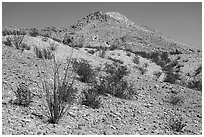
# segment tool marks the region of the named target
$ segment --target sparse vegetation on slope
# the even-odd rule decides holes
[[[118,13],[110,13],[104,14],[100,12],[95,12],[82,19],[68,29],[59,29],[55,27],[47,27],[41,30],[33,29],[2,29],[2,36],[3,44],[8,46],[2,46],[2,83],[9,86],[2,86],[2,134],[42,134],[55,134],[59,135],[78,134],[105,134],[110,135],[114,134],[169,135],[176,134],[180,135],[197,134],[202,134],[202,78],[201,51],[198,52],[189,47],[180,47],[181,44],[171,40],[164,36],[158,31],[147,26],[143,27],[133,23]],[[10,86],[19,83],[14,91],[15,93],[11,94]],[[25,81],[26,78],[29,82],[29,86],[18,81]],[[30,51],[19,52],[27,49]]]

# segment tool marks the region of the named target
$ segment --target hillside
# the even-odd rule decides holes
[[[88,15],[68,28],[62,28],[48,27],[41,30],[33,29],[23,29],[3,27],[2,34],[2,112],[2,134],[7,135],[40,135],[48,135],[53,134],[57,135],[80,134],[101,134],[106,135],[119,134],[123,135],[128,134],[154,135],[158,134],[162,135],[179,134],[185,135],[202,134],[202,51],[185,44],[173,40],[164,35],[160,32],[145,25],[141,26],[134,23],[121,14],[114,12],[103,13],[99,12],[95,12]],[[63,67],[67,65],[66,58],[70,57],[74,58],[71,62],[73,68],[70,72],[69,78],[74,80],[73,89],[76,93],[76,98],[66,113],[57,124],[52,124],[46,116],[47,109],[45,92],[43,90],[40,76],[45,73],[47,76],[49,86],[53,86],[53,53],[57,62],[60,62],[59,75],[62,77],[64,72]],[[15,93],[19,88],[21,82],[26,83],[28,88],[25,92],[31,92],[32,98],[28,106],[23,106],[19,98]],[[43,72],[39,73],[39,66],[43,67],[43,62],[47,63],[46,68]],[[43,56],[46,54],[45,62],[40,56]],[[47,53],[39,55],[42,51]]]

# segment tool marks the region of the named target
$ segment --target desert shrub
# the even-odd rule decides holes
[[[139,55],[143,57],[144,58],[150,59],[162,68],[162,69],[166,75],[165,80],[164,78],[164,82],[167,82],[173,84],[178,80],[179,80],[180,77],[179,72],[180,71],[178,67],[177,69],[174,67],[178,66],[178,61],[174,60],[172,62],[169,56],[169,53],[165,52],[153,52],[147,53],[143,51],[136,51],[138,52],[133,52],[137,55]]]
[[[139,56],[135,55],[133,59],[133,61],[135,64],[139,64]]]
[[[42,40],[42,41],[47,42],[48,40],[48,38],[47,37],[43,37]]]
[[[131,53],[129,52],[126,53],[127,56],[131,56]]]
[[[159,53],[157,52],[152,52],[150,55],[151,60],[154,60],[152,61],[156,63],[159,62]]]
[[[96,52],[93,50],[88,50],[87,52],[90,54],[94,54]]]
[[[119,47],[118,46],[114,44],[110,46],[109,49],[110,51],[115,50]]]
[[[31,49],[30,45],[26,44],[27,43],[22,43],[21,46],[23,50],[30,50]]]
[[[71,45],[73,42],[73,38],[72,40],[71,36],[67,35],[65,35],[63,39],[62,43],[66,45]]]
[[[104,69],[104,71],[108,74],[104,76],[99,76],[99,82],[95,82],[94,84],[94,88],[96,89],[98,93],[104,95],[109,94],[119,98],[126,99],[130,99],[134,96],[132,95],[136,95],[136,93],[134,89],[132,88],[134,87],[122,78],[129,73],[126,67],[118,65],[118,64],[115,63],[111,65],[107,63]]]
[[[135,66],[135,68],[136,68],[140,71],[141,75],[144,75],[147,70],[146,68],[142,67]]]
[[[70,103],[74,100],[72,99],[75,99],[74,94],[75,93],[77,92],[77,88],[75,88],[71,85],[73,84],[67,83],[67,85],[66,85],[63,83],[58,85],[58,91],[59,89],[58,93],[61,101],[64,102]]]
[[[44,57],[43,60],[38,60],[41,61],[41,65],[37,64],[38,72],[40,76],[41,84],[44,92],[46,96],[46,101],[48,109],[47,113],[48,121],[49,122],[53,124],[57,124],[59,121],[63,116],[63,115],[67,113],[70,107],[74,101],[76,96],[76,90],[73,86],[75,78],[75,75],[71,69],[70,65],[72,54],[70,58],[67,58],[66,62],[66,66],[62,69],[64,70],[62,77],[59,73],[60,73],[59,68],[63,68],[61,67],[61,63],[56,62],[55,55],[53,55],[53,67],[54,65],[53,72],[53,80],[51,81],[48,75],[48,68],[46,68],[47,65]]]
[[[26,35],[26,32],[22,29],[15,29],[12,31],[12,35]]]
[[[158,71],[160,72],[154,72],[154,74],[153,75],[157,77],[155,78],[159,78],[162,74],[162,72]]]
[[[178,65],[178,62],[177,61],[173,61],[163,67],[162,70],[165,72],[166,76],[164,80],[164,82],[167,82],[173,84],[178,80],[180,79],[180,76],[178,72],[179,72],[179,68],[177,71],[174,67]]]
[[[187,87],[191,89],[196,89],[194,90],[202,91],[202,79],[194,79],[192,80],[187,83]]]
[[[20,36],[18,36],[14,35],[13,38],[13,43],[17,50],[18,48],[18,50],[22,49],[22,44],[24,37],[24,35]]]
[[[7,30],[9,29],[3,28],[2,31],[2,36],[11,35],[11,31]]]
[[[75,48],[82,48],[83,46],[83,44],[73,43],[72,43],[68,46]]]
[[[176,95],[172,94],[174,95],[170,95],[168,99],[167,101],[166,99],[166,102],[174,106],[177,106],[182,105],[180,104],[184,102],[184,97],[182,96]]]
[[[50,38],[51,34],[52,33],[46,33],[41,36],[44,36],[46,38]]]
[[[182,132],[182,130],[186,125],[184,122],[182,117],[180,116],[173,116],[175,117],[171,117],[168,123],[169,123],[169,128],[175,132]]]
[[[11,29],[3,28],[2,31],[2,36],[11,35],[26,35],[26,34],[25,30],[21,29],[15,30],[17,29]]]
[[[143,51],[135,51],[134,53],[135,55],[139,55],[143,57],[144,58],[146,58],[151,59],[150,55],[152,54],[148,53],[147,53]]]
[[[61,40],[57,38],[53,37],[52,39],[55,41],[59,42],[60,44],[61,42]]]
[[[90,83],[95,75],[95,74],[91,66],[87,60],[81,59],[80,60],[74,59],[73,62],[73,67],[75,72],[79,75],[80,79],[80,81],[87,83]]]
[[[116,81],[120,81],[123,77],[129,73],[129,71],[128,71],[126,66],[123,66],[118,64],[114,62],[115,63],[111,64],[106,63],[104,69],[105,72],[111,75],[112,75],[112,76],[115,80]]]
[[[199,66],[195,71],[194,76],[198,75],[198,74],[202,73],[202,66]]]
[[[170,62],[169,54],[166,52],[161,52],[160,55],[161,60],[166,62],[166,63]]]
[[[41,49],[36,46],[34,48],[35,55],[39,58],[42,59],[52,59],[53,57],[52,50],[51,52],[50,48],[45,48],[45,47]]]
[[[12,46],[12,38],[11,37],[7,37],[5,42],[3,43],[8,46]]]
[[[179,74],[172,72],[174,71],[168,71],[165,73],[166,75],[164,79],[164,83],[165,82],[172,84],[173,84],[179,79],[180,75],[177,75]]]
[[[32,97],[30,89],[29,90],[28,85],[22,82],[23,83],[19,83],[17,86],[17,90],[15,90],[17,91],[13,90],[15,94],[16,98],[14,102],[16,103],[14,104],[25,106],[25,107],[29,106],[32,101]]]
[[[147,68],[149,65],[147,62],[143,64],[143,68]]]
[[[30,29],[29,35],[33,37],[36,37],[40,35],[37,29],[35,28],[31,28],[33,29]]]
[[[90,107],[94,109],[98,109],[100,106],[100,100],[97,92],[94,88],[90,88],[92,89],[84,90],[83,93],[85,97],[82,101],[82,105],[85,105]]]
[[[132,99],[133,95],[137,95],[136,94],[135,90],[134,90],[132,85],[128,84],[127,81],[126,81],[123,79],[118,80],[114,79],[114,76],[109,75],[107,76],[102,76],[98,79],[100,79],[99,83],[95,83],[94,86],[94,87],[97,91],[100,94],[104,95],[109,94],[119,98],[126,99]]]
[[[172,55],[176,55],[181,54],[183,53],[177,49],[176,50],[170,51],[171,56]]]
[[[112,58],[113,57],[109,57],[106,59],[112,60],[114,62],[121,64],[125,63],[124,62],[118,59]]]
[[[57,45],[53,43],[50,43],[50,49],[51,51],[55,51],[57,49]]]
[[[104,47],[99,47],[99,57],[104,58],[106,54],[106,48]]]

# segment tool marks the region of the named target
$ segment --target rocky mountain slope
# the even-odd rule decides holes
[[[64,28],[60,29],[53,27],[48,27],[41,30],[33,29],[21,29],[4,27],[2,31],[3,35],[2,40],[2,116],[2,134],[61,134],[65,135],[70,134],[140,134],[202,134],[202,53],[200,49],[196,49],[185,44],[172,40],[158,31],[146,26],[141,26],[134,23],[121,14],[113,12],[106,13],[94,12],[85,17],[77,22],[69,28]],[[83,59],[91,65],[92,72],[96,73],[96,76],[90,79],[94,80],[109,73],[103,69],[109,66],[107,64],[119,66],[127,69],[127,74],[121,70],[118,76],[124,74],[121,82],[125,81],[133,87],[129,87],[126,94],[126,89],[115,93],[104,91],[108,94],[103,94],[94,89],[97,94],[100,104],[98,109],[82,103],[84,99],[84,91],[93,87],[95,83],[82,81],[79,77],[79,72],[73,86],[77,89],[77,98],[74,103],[58,124],[50,124],[45,114],[47,111],[45,94],[39,85],[40,81],[37,67],[42,61],[36,57],[35,47],[42,49],[52,49],[57,61],[64,62],[68,56],[78,60]],[[29,88],[33,96],[32,101],[29,106],[25,107],[16,102],[17,97],[14,93],[20,82],[26,82],[30,83]],[[48,72],[51,80],[52,78],[52,59],[47,59],[48,68]],[[114,85],[113,88],[122,85]],[[124,97],[131,95],[131,98]],[[109,78],[106,79],[110,83]]]

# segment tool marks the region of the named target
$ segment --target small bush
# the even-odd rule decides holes
[[[24,106],[25,107],[29,106],[32,101],[31,91],[29,90],[28,85],[22,82],[23,83],[18,84],[16,92],[14,89],[14,92],[16,97],[15,104]]]
[[[3,28],[2,31],[2,36],[11,35],[26,35],[26,34],[25,30],[21,29],[11,29]]]
[[[150,65],[148,63],[144,63],[143,66],[143,68],[146,68]]]
[[[202,66],[199,66],[195,71],[194,76],[198,75],[198,74],[202,73]]]
[[[170,51],[171,56],[172,55],[176,55],[181,54],[183,53],[177,49],[176,50]]]
[[[165,72],[166,76],[164,80],[164,82],[171,83],[169,84],[174,84],[179,78],[179,74],[172,71],[167,71]]]
[[[5,28],[2,28],[2,36],[11,35],[11,31]]]
[[[47,42],[48,40],[48,38],[47,37],[43,37],[42,40],[42,41]]]
[[[112,76],[116,81],[120,81],[123,77],[129,73],[129,71],[128,71],[126,66],[123,66],[118,64],[114,62],[113,64],[107,64],[106,62],[104,69],[105,72],[111,74],[109,75],[113,75]]]
[[[96,52],[93,50],[88,50],[87,52],[90,54],[94,54]]]
[[[22,43],[24,38],[24,34],[23,36],[15,36],[17,35],[13,36],[13,43],[17,50],[18,48],[18,50],[22,49]]]
[[[202,79],[195,79],[193,80],[188,82],[187,87],[191,89],[196,89],[194,90],[202,91]]]
[[[23,51],[25,49],[26,50],[30,50],[31,48],[28,44],[22,43],[21,48],[22,46]]]
[[[153,75],[157,77],[155,78],[159,78],[162,74],[162,72],[154,72],[154,74]]]
[[[42,59],[52,59],[53,58],[53,54],[51,50],[48,48],[39,49],[36,45],[34,48],[35,55],[39,58]]]
[[[131,56],[131,53],[129,52],[126,53],[127,56]]]
[[[112,44],[109,48],[110,51],[115,50],[119,47],[118,46],[113,44],[113,46]]]
[[[134,66],[134,68],[138,69],[140,71],[141,75],[144,75],[147,70],[146,68],[137,66]]]
[[[52,33],[46,33],[42,35],[44,36],[42,37],[49,38],[50,38],[51,34]]]
[[[104,48],[100,48],[99,51],[99,57],[104,58],[106,54],[106,49]]]
[[[124,62],[118,59],[113,58],[109,57],[107,59],[111,60],[116,63],[123,64]]]
[[[30,29],[29,35],[33,37],[37,37],[39,34],[38,30],[35,28],[31,28],[33,29]]]
[[[181,96],[175,95],[171,95],[169,98],[169,99],[170,100],[166,101],[174,106],[177,106],[184,102],[184,98]]]
[[[122,78],[129,73],[126,67],[118,65],[115,63],[111,65],[107,63],[104,69],[106,71],[107,75],[99,77],[99,82],[95,82],[94,84],[94,88],[96,89],[98,93],[104,95],[109,94],[119,98],[126,99],[130,99],[134,96],[132,95],[136,95],[136,93],[134,89],[132,88],[134,87]]]
[[[90,88],[92,89],[84,90],[83,93],[85,97],[83,101],[82,99],[82,105],[85,105],[90,107],[94,109],[98,109],[100,106],[100,99],[98,98],[98,94],[94,88]]]
[[[62,83],[58,85],[58,94],[60,95],[57,95],[61,98],[59,100],[63,102],[65,102],[71,104],[71,102],[76,98],[74,97],[76,92],[77,92],[77,88],[74,88],[71,83],[66,83],[68,85],[64,85],[66,84],[64,83]]]
[[[57,49],[57,45],[53,43],[50,44],[50,49],[51,51],[55,51]]]
[[[58,42],[61,43],[61,40],[57,38],[52,38],[53,40]]]
[[[139,61],[139,56],[135,55],[134,59],[133,57],[133,61],[136,65],[137,64],[141,63]]]
[[[140,69],[141,75],[144,75],[147,70],[146,68],[142,67],[138,67],[139,71]]]
[[[93,70],[91,66],[88,62],[89,61],[83,60],[85,59],[78,60],[74,59],[73,62],[73,67],[75,72],[79,75],[80,79],[80,81],[87,83],[90,83],[93,79],[93,78],[95,75]]]
[[[132,99],[133,95],[136,95],[136,93],[132,86],[133,85],[128,84],[127,81],[126,81],[122,79],[118,81],[119,80],[114,79],[114,77],[110,75],[108,76],[102,76],[98,79],[100,79],[99,83],[95,83],[94,86],[94,87],[97,91],[100,94],[104,95],[109,94],[119,98],[126,99]]]
[[[5,42],[3,43],[8,46],[12,46],[12,41],[11,37],[7,37]]]
[[[68,46],[75,48],[82,48],[83,46],[83,44],[80,44],[72,43]]]
[[[174,117],[171,117],[169,121],[169,125],[170,129],[174,131],[175,132],[182,132],[182,129],[187,125],[183,122],[183,118],[181,117],[176,117],[178,116]]]

